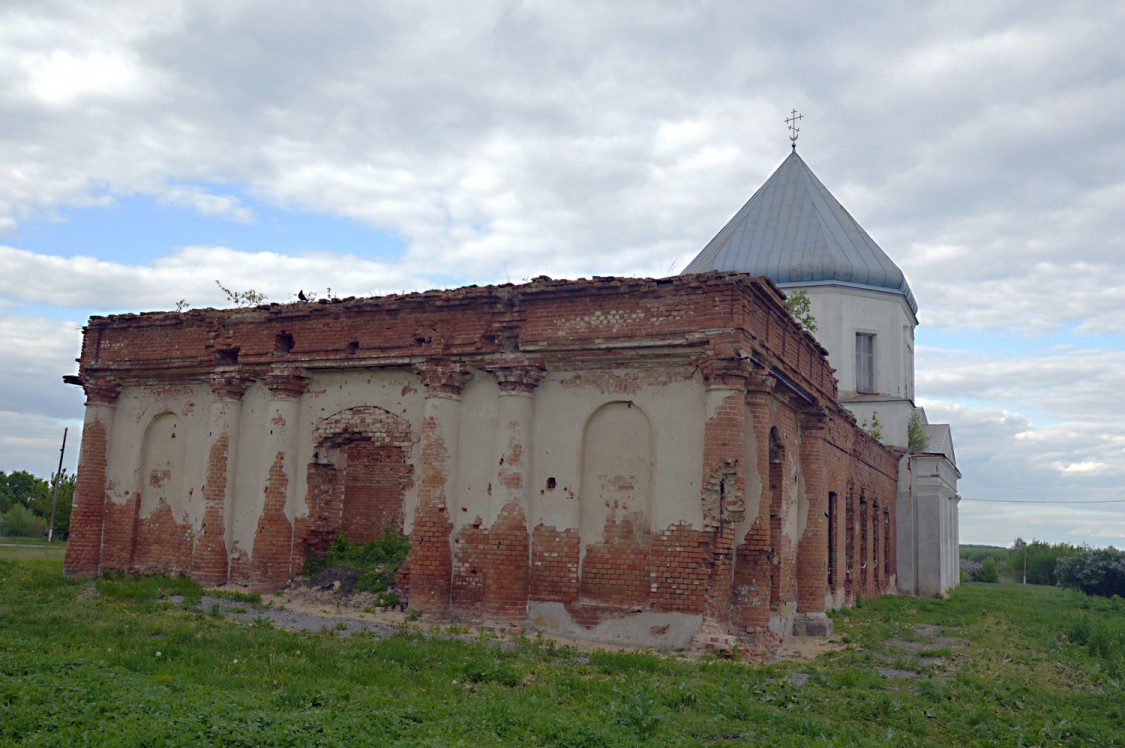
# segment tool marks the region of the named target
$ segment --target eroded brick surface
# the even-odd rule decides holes
[[[484,584],[483,615],[490,620],[520,620],[526,617],[530,585],[530,537],[524,512],[518,504],[513,503],[506,506],[489,529],[486,552],[486,570]]]
[[[192,529],[188,523],[177,521],[168,505],[163,503],[147,517],[139,518],[137,523],[135,556],[130,568],[142,572],[157,572],[172,575],[189,574],[192,570],[191,560],[195,537]]]
[[[532,536],[530,599],[545,602],[571,602],[577,599],[580,538],[576,528],[560,529],[539,524],[534,529]]]
[[[104,505],[103,530],[101,557],[101,570],[129,570],[133,568],[136,545],[136,534],[139,517],[140,494],[134,494],[124,503],[107,500]]]
[[[226,582],[229,564],[225,536],[225,508],[228,479],[229,434],[223,432],[213,442],[209,455],[206,482],[204,488],[205,510],[200,535],[195,547],[191,568],[193,576],[203,584],[216,585]]]
[[[250,581],[252,586],[261,589],[277,588],[290,578],[292,558],[292,526],[285,513],[288,481],[284,468],[284,454],[278,451],[271,467],[265,490],[265,500],[255,535],[251,562]]]
[[[451,606],[454,611],[472,616],[478,615],[482,612],[485,593],[484,580],[487,572],[489,555],[489,530],[477,524],[460,529],[454,541],[451,588]]]
[[[87,420],[83,429],[80,460],[82,468],[76,478],[71,521],[71,529],[68,538],[64,568],[67,574],[83,576],[93,576],[99,571],[102,548],[102,534],[104,523],[104,508],[106,501],[106,482],[107,436],[105,424],[97,420]]]
[[[734,640],[767,648],[777,643],[770,616],[822,611],[834,592],[849,600],[890,590],[895,566],[894,507],[897,456],[863,433],[837,401],[837,384],[821,347],[790,318],[776,289],[765,279],[720,273],[664,279],[537,280],[521,286],[476,287],[326,303],[92,318],[85,334],[80,371],[93,410],[85,427],[66,572],[85,575],[112,568],[189,573],[208,583],[229,581],[265,589],[287,581],[308,553],[322,554],[339,531],[362,543],[389,529],[409,534],[412,553],[399,575],[402,592],[418,610],[478,619],[523,620],[530,602],[563,603],[575,623],[587,627],[629,615],[682,613],[700,617],[700,641],[726,647]],[[150,411],[175,413],[183,464],[172,465],[175,481],[150,473],[171,496],[143,518],[138,510],[144,485],[108,486],[108,477],[134,475],[152,416],[114,420],[112,406],[121,390],[163,404]],[[688,492],[659,484],[661,444],[696,433]],[[200,385],[211,382],[214,397],[258,403],[242,412],[237,450],[222,431],[234,421],[196,419]],[[529,485],[556,474],[567,498],[545,522],[535,502],[556,489]],[[495,444],[489,465],[462,464],[458,438]],[[462,408],[462,389],[470,378],[491,381],[493,400]],[[674,392],[686,399],[677,420],[653,420],[654,403]],[[564,423],[573,443],[549,454],[536,440]],[[543,408],[543,389],[572,398],[564,410]],[[126,429],[121,454],[106,454],[112,429]],[[597,451],[589,455],[582,434],[597,417]],[[186,475],[188,463],[204,474]]]
[[[651,596],[650,565],[651,536],[648,527],[648,519],[640,513],[631,513],[618,520],[611,516],[606,522],[602,542],[587,545],[581,567],[580,591],[583,598],[596,602],[647,607]]]
[[[451,555],[450,538],[452,530],[446,491],[450,458],[440,424],[434,416],[424,419],[422,438],[421,483],[419,487],[419,499],[411,533],[412,549],[410,563],[411,593],[418,608],[424,610],[442,610],[450,607],[454,560]],[[478,595],[476,601],[464,603],[474,610],[480,604]],[[480,586],[473,579],[472,586]],[[475,571],[470,576],[480,573]]]

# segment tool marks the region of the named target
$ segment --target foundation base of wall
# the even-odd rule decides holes
[[[794,618],[792,632],[794,636],[813,637],[826,637],[831,635],[833,630],[832,620],[824,613],[820,612],[810,612],[806,613],[800,613]]]
[[[796,619],[796,604],[792,602],[783,605],[780,610],[771,612],[768,624],[768,631],[777,635],[781,640],[792,635],[794,622]]]
[[[780,659],[784,642],[782,637],[766,628],[741,631],[735,634],[718,632],[714,630],[708,631],[706,626],[697,633],[692,642],[693,648],[699,651],[711,652],[730,659],[737,659],[752,663],[771,662]]]
[[[612,644],[673,650],[687,648],[702,623],[702,616],[682,613],[659,613],[647,611],[621,617],[607,618],[592,626],[584,626],[575,621],[562,602],[530,602],[527,623],[531,628],[551,634],[572,638]]]

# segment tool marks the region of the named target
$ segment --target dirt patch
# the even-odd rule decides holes
[[[899,679],[913,678],[925,674],[932,674],[941,679],[951,678],[956,669],[956,661],[962,657],[961,652],[969,646],[968,640],[943,635],[948,631],[940,626],[920,624],[911,628],[912,639],[890,639],[883,642],[879,650],[871,653],[874,659],[887,665],[897,666],[877,668],[884,678]]]
[[[834,637],[823,638],[819,637],[791,637],[785,640],[782,646],[779,659],[787,661],[810,661],[825,653],[845,650],[848,646],[841,639]]]
[[[330,632],[344,636],[348,636],[361,633],[379,637],[389,636],[404,629],[403,624],[379,620],[371,614],[333,611],[322,607],[293,603],[255,604],[206,594],[200,601],[198,607],[199,611],[256,624],[267,623],[278,628],[299,631]]]
[[[267,623],[278,628],[297,631],[329,632],[342,636],[360,635],[382,637],[404,632],[472,641],[488,640],[504,644],[528,634],[538,641],[569,648],[584,654],[597,651],[629,652],[634,651],[692,659],[707,656],[706,652],[665,652],[648,648],[596,642],[533,631],[528,632],[517,626],[463,624],[455,621],[432,621],[408,614],[398,608],[379,607],[377,595],[354,590],[357,575],[353,572],[327,567],[310,578],[297,579],[274,594],[263,596],[261,603],[243,601],[218,594],[205,595],[198,604],[199,611],[250,623]],[[780,660],[803,662],[810,661],[825,653],[844,650],[848,646],[838,637],[789,637],[780,651]]]
[[[260,604],[222,596],[223,587],[218,589],[219,594],[203,596],[198,606],[198,610],[248,622],[267,622],[279,628],[302,631],[330,631],[346,636],[361,633],[374,636],[387,636],[410,628],[408,617],[401,609],[380,607],[376,594],[355,591],[357,572],[334,568],[325,568],[312,577],[296,580],[272,595],[264,596]]]
[[[877,670],[882,677],[886,678],[899,680],[912,679],[917,677],[921,674],[913,671],[903,670],[892,668],[883,668],[877,668]]]

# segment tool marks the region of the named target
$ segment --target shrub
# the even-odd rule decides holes
[[[787,309],[794,318],[801,324],[803,328],[812,333],[817,332],[817,327],[815,319],[811,313],[811,300],[805,290],[799,290],[788,293],[786,298],[785,303]]]
[[[1008,558],[1009,572],[1016,581],[1023,579],[1026,553],[1027,582],[1031,584],[1052,585],[1056,583],[1056,567],[1062,559],[1080,554],[1083,550],[1078,547],[1063,543],[1053,545],[1037,540],[1027,543],[1021,539],[1017,539]]]
[[[997,564],[994,558],[988,556],[981,565],[981,570],[979,574],[979,579],[981,582],[992,583],[998,582],[999,576]]]
[[[30,509],[25,506],[18,504],[13,506],[7,511],[0,515],[0,535],[23,536],[35,536],[43,533],[44,525],[42,518],[35,515]]]
[[[356,572],[357,576],[355,589],[375,593],[383,593],[393,587],[395,574],[405,560],[410,548],[408,538],[393,533],[388,527],[382,539],[369,542],[361,546],[357,544],[342,533],[338,534],[336,540],[329,549],[324,562],[318,562],[310,556],[306,558],[305,573],[315,573],[326,566]],[[392,606],[398,603],[397,596],[391,592],[380,596],[381,605]]]
[[[1115,595],[1125,596],[1125,551],[1120,551],[1111,546],[1103,549],[1086,549],[1083,553],[1059,560],[1056,569],[1057,582],[1059,586],[1078,589],[1087,594],[1108,597]]]
[[[915,411],[909,420],[907,432],[908,446],[909,450],[916,452],[922,452],[928,445],[919,411]]]

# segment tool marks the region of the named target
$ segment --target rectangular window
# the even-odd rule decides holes
[[[855,333],[855,361],[856,393],[874,393],[874,334],[864,333]]]

